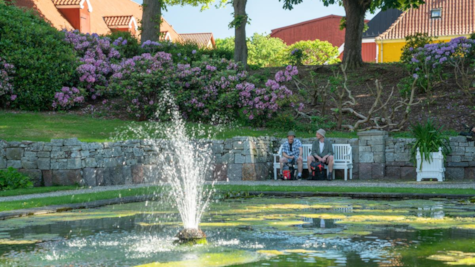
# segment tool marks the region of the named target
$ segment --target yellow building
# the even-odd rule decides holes
[[[434,42],[447,42],[454,38],[462,36],[468,37],[471,33],[475,32],[475,0],[426,0],[426,3],[417,9],[410,9],[406,11],[383,33],[375,38],[377,53],[377,62],[384,63],[399,61],[405,44],[405,37],[419,33],[426,33],[434,39]]]

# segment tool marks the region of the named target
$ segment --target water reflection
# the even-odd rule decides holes
[[[246,266],[446,266],[445,262],[428,259],[441,251],[462,251],[462,255],[475,252],[475,206],[462,206],[456,201],[382,201],[341,198],[315,198],[295,199],[258,198],[254,199],[228,200],[213,204],[203,220],[203,227],[208,235],[209,246],[183,247],[174,245],[174,235],[181,226],[179,214],[169,210],[159,202],[147,203],[147,209],[140,203],[16,219],[0,222],[0,251],[0,266],[31,266],[134,266],[154,262],[165,262],[192,261],[197,266],[213,266],[207,259],[216,259],[221,265]],[[40,243],[14,244],[8,242],[33,239]],[[463,212],[473,216],[458,217]]]

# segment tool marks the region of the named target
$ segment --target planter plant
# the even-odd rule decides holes
[[[440,182],[444,177],[444,162],[447,155],[451,153],[449,138],[442,135],[442,127],[437,128],[432,120],[429,120],[424,123],[419,123],[411,125],[410,130],[412,135],[416,139],[412,145],[411,152],[411,162],[415,163],[418,175],[417,180],[419,181],[424,178],[437,178]]]

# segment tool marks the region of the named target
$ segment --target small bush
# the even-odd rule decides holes
[[[426,33],[415,33],[417,34],[406,36],[405,39],[406,43],[405,46],[400,50],[402,50],[401,61],[404,63],[409,63],[411,60],[413,56],[417,51],[417,48],[422,47],[433,42],[433,39]]]
[[[332,44],[326,41],[315,40],[313,41],[300,41],[288,47],[286,53],[289,62],[292,60],[292,51],[299,50],[303,53],[301,58],[303,65],[313,65],[334,64],[340,62],[338,58],[338,48],[333,46]]]
[[[0,170],[0,191],[17,189],[20,188],[29,188],[33,186],[33,184],[29,177],[17,171],[15,168],[9,167],[8,169],[4,170]]]
[[[75,53],[71,46],[64,41],[64,33],[55,29],[42,19],[29,11],[24,11],[14,6],[0,5],[0,57],[15,66],[14,86],[16,91],[17,99],[11,105],[26,110],[44,110],[51,109],[51,105],[55,92],[64,86],[70,83],[74,75],[77,64]]]
[[[449,140],[448,137],[444,137],[443,134],[442,127],[438,128],[435,125],[433,121],[429,119],[424,124],[420,123],[414,124],[410,126],[410,131],[412,135],[416,140],[412,145],[411,154],[411,162],[416,163],[417,148],[420,151],[422,159],[420,168],[422,168],[422,161],[426,160],[431,162],[432,158],[430,153],[439,151],[439,147],[442,148],[442,152],[445,158],[451,151]]]

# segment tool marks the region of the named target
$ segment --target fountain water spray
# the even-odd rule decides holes
[[[193,128],[189,128],[187,133],[184,120],[180,114],[172,96],[168,92],[164,92],[162,100],[157,116],[159,119],[163,117],[170,118],[170,123],[156,122],[148,122],[145,130],[143,127],[129,128],[135,135],[147,139],[147,143],[153,146],[155,151],[158,155],[158,165],[161,169],[160,175],[164,181],[160,181],[170,186],[170,193],[176,204],[183,223],[184,229],[178,233],[177,237],[182,241],[189,241],[193,243],[206,243],[206,235],[199,228],[201,218],[209,203],[210,198],[212,194],[212,186],[209,188],[204,188],[206,176],[212,174],[212,155],[210,147],[210,141],[205,139],[198,139],[198,136],[204,136],[206,132],[202,126],[198,125]]]

